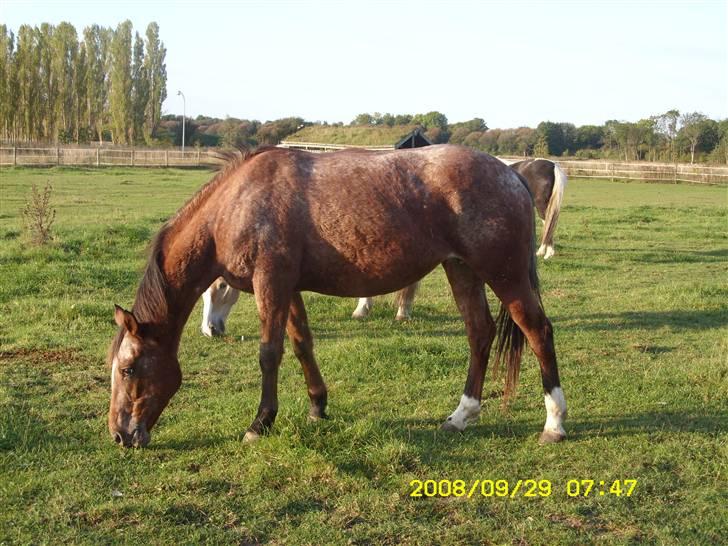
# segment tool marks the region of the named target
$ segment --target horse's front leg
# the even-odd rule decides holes
[[[244,441],[253,441],[271,428],[275,420],[278,409],[277,387],[278,371],[283,352],[283,341],[292,292],[288,285],[278,280],[272,275],[256,275],[253,281],[253,287],[260,320],[260,353],[259,360],[262,377],[262,386],[261,399],[256,417],[246,432]]]

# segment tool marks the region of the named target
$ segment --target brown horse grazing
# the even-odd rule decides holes
[[[444,145],[387,152],[340,152],[320,155],[286,149],[264,148],[234,160],[197,193],[158,233],[131,311],[116,307],[115,319],[120,328],[108,352],[112,373],[109,430],[116,442],[128,446],[146,446],[150,431],[182,382],[177,354],[182,330],[199,296],[220,275],[233,288],[254,293],[260,320],[260,366],[262,373],[262,394],[257,414],[244,437],[254,440],[273,425],[278,408],[277,380],[286,330],[302,367],[311,403],[310,417],[324,418],[328,393],[316,362],[301,291],[308,290],[330,295],[361,297],[393,292],[413,283],[442,263],[466,327],[470,349],[470,367],[460,404],[443,425],[445,430],[461,430],[479,415],[484,376],[492,343],[498,335],[496,363],[506,361],[506,392],[515,389],[525,336],[540,361],[547,413],[542,442],[563,440],[566,406],[558,376],[552,329],[541,304],[535,267],[533,207],[530,194],[517,173],[490,156],[462,147]],[[502,303],[496,328],[484,294],[484,282],[491,287]]]

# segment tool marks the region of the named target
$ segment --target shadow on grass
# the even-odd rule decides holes
[[[573,441],[601,437],[613,437],[660,432],[691,432],[703,434],[715,434],[723,432],[728,428],[728,414],[717,411],[706,413],[667,411],[662,412],[655,410],[624,416],[599,415],[592,418],[567,419],[565,425],[569,440]],[[486,425],[482,424],[470,425],[463,434],[439,431],[442,420],[427,418],[384,421],[382,426],[395,432],[401,439],[419,444],[429,444],[436,436],[444,435],[457,437],[466,436],[480,436],[512,437],[526,439],[532,436],[536,438],[542,430],[543,421],[530,419],[504,420],[500,423]],[[457,449],[457,444],[452,446]]]
[[[700,263],[723,263],[728,257],[728,249],[719,249],[707,251],[702,251],[682,249],[676,249],[667,247],[663,249],[637,248],[616,248],[602,247],[598,248],[581,246],[577,245],[570,246],[569,252],[576,254],[582,252],[595,255],[612,254],[617,254],[633,262],[636,261],[642,264]]]
[[[578,328],[586,330],[622,330],[651,328],[667,326],[677,330],[708,330],[728,326],[728,308],[723,309],[702,310],[660,311],[631,311],[620,313],[599,313],[577,316]]]

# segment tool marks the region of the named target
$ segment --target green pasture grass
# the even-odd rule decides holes
[[[728,411],[727,188],[571,179],[557,234],[557,255],[539,268],[545,307],[553,323],[563,385],[569,409],[565,443],[537,446],[545,415],[537,363],[530,353],[525,357],[518,394],[506,410],[501,407],[502,382],[487,376],[481,420],[461,434],[441,433],[437,427],[458,403],[466,375],[468,351],[463,327],[441,269],[424,279],[410,322],[395,323],[392,298],[379,298],[371,318],[360,323],[349,319],[356,301],[305,294],[319,364],[329,387],[329,420],[312,424],[306,420],[308,401],[300,368],[288,346],[280,373],[280,411],[272,434],[253,445],[241,441],[259,401],[258,328],[252,298],[244,295],[230,317],[227,337],[212,340],[199,335],[199,307],[184,331],[180,355],[185,382],[154,430],[147,450],[123,450],[112,443],[105,426],[110,384],[104,355],[115,330],[112,303],[130,307],[145,259],[145,247],[157,228],[211,175],[203,170],[57,169],[0,169],[0,543],[293,544],[718,544],[728,536],[726,480]],[[463,480],[468,486],[486,480],[550,480],[553,492],[547,497],[410,497],[412,480]],[[33,183],[41,186],[50,180],[57,214],[53,242],[43,249],[30,246],[22,233],[19,212]],[[589,497],[567,496],[569,480],[597,481]],[[626,478],[638,481],[631,497],[609,494],[607,485]]]

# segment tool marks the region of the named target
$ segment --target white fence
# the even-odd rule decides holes
[[[573,177],[641,180],[650,181],[688,182],[710,184],[728,184],[728,166],[708,166],[689,164],[673,164],[642,162],[581,161],[575,160],[557,161],[568,176]]]
[[[122,148],[66,148],[62,147],[46,148],[2,147],[0,151],[0,166],[108,166],[173,167],[194,167],[208,165],[212,165],[216,163],[214,152],[195,149],[183,152],[179,150],[167,149],[162,150]]]
[[[149,149],[86,147],[55,147],[51,148],[31,147],[0,147],[0,166],[51,166],[55,165],[80,166],[180,167],[212,166],[220,163],[214,150],[198,149],[182,151],[175,149]],[[568,176],[575,177],[697,183],[727,185],[728,181],[728,166],[717,166],[640,162],[625,162],[602,160],[564,160],[558,162]],[[284,141],[280,146],[320,152],[331,151],[353,146],[289,142]],[[383,150],[393,148],[385,146],[371,147],[358,146],[362,148]],[[508,158],[514,160],[520,160],[524,158]]]

